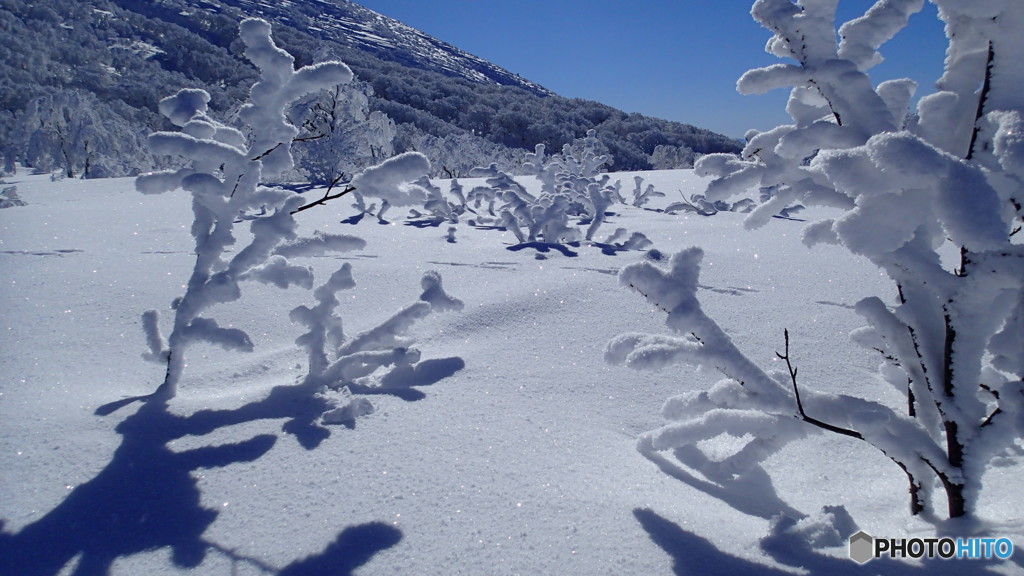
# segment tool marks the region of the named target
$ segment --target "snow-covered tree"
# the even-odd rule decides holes
[[[699,155],[687,146],[657,145],[651,155],[650,160],[651,166],[655,170],[692,168]]]
[[[243,107],[239,115],[251,134],[248,140],[242,132],[211,119],[206,113],[209,95],[201,90],[184,90],[160,103],[161,112],[183,131],[153,133],[149,143],[156,153],[180,156],[189,162],[184,168],[140,176],[135,184],[142,193],[161,193],[181,188],[192,193],[197,260],[184,295],[173,302],[174,326],[166,342],[160,331],[158,313],[153,309],[142,316],[149,349],[145,357],[167,365],[166,377],[157,394],[174,397],[185,365],[185,353],[190,346],[201,341],[233,350],[252,351],[253,343],[242,329],[222,326],[205,314],[215,305],[240,299],[242,281],[253,280],[281,288],[297,286],[313,290],[313,268],[294,264],[292,260],[361,248],[366,242],[355,237],[317,232],[306,238],[298,238],[296,214],[329,198],[306,202],[302,194],[263,185],[263,180],[293,169],[290,148],[299,131],[284,115],[295,99],[350,80],[353,73],[341,62],[327,62],[294,70],[294,59],[274,44],[267,22],[251,18],[242,22],[239,33],[246,46],[245,55],[259,67],[261,77],[251,90],[251,102]],[[336,311],[338,291],[355,286],[347,263],[313,291],[317,305],[292,309],[291,318],[310,330],[296,341],[309,355],[309,371],[302,385],[319,395],[324,387],[338,387],[383,367],[411,368],[419,361],[419,353],[400,338],[416,320],[436,310],[460,309],[461,302],[445,294],[436,271],[423,275],[421,301],[403,309],[374,328],[347,339]],[[403,154],[360,172],[352,181],[365,193],[399,205],[423,191],[405,184],[427,174],[430,166],[421,154]],[[345,422],[373,410],[368,400],[345,395],[324,399],[330,410],[322,416],[325,424]],[[233,229],[240,213],[259,210],[259,214],[250,218],[251,243],[229,257],[227,248],[235,242]]]
[[[523,158],[524,150],[508,148],[472,133],[464,132],[456,132],[440,136],[428,133],[411,124],[403,124],[397,127],[396,151],[416,151],[426,156],[430,161],[433,171],[430,176],[440,178],[452,178],[465,177],[473,168],[493,163],[506,172],[517,174]]]
[[[775,194],[747,217],[747,226],[759,226],[791,202],[835,208],[837,216],[810,224],[804,231],[805,244],[838,244],[878,265],[895,283],[893,303],[869,296],[855,306],[869,325],[853,334],[854,342],[879,352],[884,362],[879,374],[902,393],[906,401],[898,407],[867,399],[801,390],[787,332],[782,354],[788,371],[770,374],[737,349],[721,328],[703,312],[696,295],[701,251],[691,248],[672,257],[667,270],[648,262],[626,267],[619,278],[669,313],[667,323],[676,335],[622,334],[609,344],[607,359],[638,368],[655,368],[679,362],[714,365],[728,377],[710,390],[669,399],[664,411],[671,423],[639,440],[641,451],[657,461],[667,449],[697,450],[696,442],[722,434],[755,437],[740,452],[721,461],[707,460],[701,471],[718,480],[747,470],[786,443],[818,429],[871,443],[908,476],[911,513],[930,511],[933,484],[942,485],[950,518],[973,513],[987,465],[1024,433],[1024,246],[1019,242],[1024,187],[1024,70],[1014,60],[1024,49],[1024,3],[1013,0],[981,2],[936,1],[949,38],[945,71],[934,94],[921,99],[915,117],[906,113],[915,86],[907,79],[873,85],[867,71],[882,59],[877,50],[907,24],[924,0],[879,0],[862,16],[834,29],[836,0],[757,0],[751,14],[774,34],[767,47],[768,52],[795,61],[750,71],[737,84],[742,93],[793,87],[787,109],[795,123],[751,135],[742,159],[721,155],[703,157],[696,169],[717,178],[708,186],[708,200],[720,200],[769,186]]]
[[[23,144],[22,161],[42,173],[59,170],[67,177],[95,178],[138,173],[140,167],[152,165],[152,160],[146,151],[142,134],[92,94],[77,90],[57,90],[31,100],[18,118],[18,128],[13,138]]]
[[[369,104],[372,88],[367,84],[355,81],[328,88],[293,105],[291,117],[301,118],[293,123],[302,127],[295,150],[296,166],[310,182],[316,184],[328,184],[345,175],[350,178],[358,171],[378,163],[394,154],[395,124],[382,112],[370,111]]]
[[[351,79],[352,73],[344,64],[333,62],[293,70],[294,59],[273,43],[268,22],[249,18],[240,24],[240,35],[246,46],[245,54],[260,70],[261,78],[251,89],[251,102],[242,108],[239,117],[252,132],[249,139],[240,131],[213,120],[206,114],[209,95],[203,90],[187,89],[160,102],[160,109],[182,132],[157,132],[149,138],[154,153],[185,157],[189,165],[178,170],[142,175],[136,181],[136,188],[143,193],[161,193],[181,188],[192,194],[195,220],[192,227],[197,257],[185,294],[173,302],[174,324],[166,344],[159,332],[157,312],[151,311],[143,315],[152,359],[167,363],[167,372],[160,391],[173,397],[185,365],[185,352],[192,344],[203,341],[234,350],[249,351],[254,345],[242,329],[223,327],[205,314],[215,304],[233,301],[241,297],[240,282],[249,278],[283,287],[295,284],[311,289],[313,280],[311,268],[291,265],[284,256],[274,252],[283,242],[295,240],[297,224],[292,214],[304,204],[303,197],[289,191],[261,186],[263,178],[292,169],[290,146],[298,130],[285,119],[286,106],[301,96]],[[235,243],[233,230],[238,213],[267,207],[269,212],[250,221],[251,243],[228,258],[227,248]],[[323,239],[324,249],[347,250],[363,246],[361,239],[332,235]]]

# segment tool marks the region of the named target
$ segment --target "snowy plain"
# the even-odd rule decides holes
[[[790,445],[767,461],[763,470],[724,486],[699,476],[669,477],[635,449],[637,436],[662,425],[661,406],[669,396],[706,387],[721,378],[709,370],[672,369],[641,373],[603,361],[606,342],[625,331],[665,333],[664,314],[616,280],[619,269],[646,257],[644,250],[609,253],[596,246],[522,247],[509,232],[458,223],[452,243],[446,226],[418,225],[393,208],[385,225],[370,216],[353,225],[351,204],[344,198],[298,215],[305,235],[317,230],[360,236],[367,247],[342,255],[309,259],[319,282],[344,262],[351,262],[357,287],[341,293],[347,334],[373,326],[419,296],[422,273],[437,270],[448,293],[465,302],[463,311],[432,314],[412,329],[424,369],[401,379],[375,374],[351,388],[371,400],[376,410],[348,425],[319,426],[309,407],[285,392],[304,375],[305,357],[293,342],[303,331],[287,317],[291,308],[309,303],[309,292],[248,284],[240,301],[215,309],[217,321],[247,331],[256,347],[250,354],[195,347],[175,398],[165,406],[133,399],[152,393],[163,378],[163,368],[145,361],[140,315],[182,295],[193,262],[189,200],[184,192],[143,197],[130,179],[57,181],[21,173],[8,179],[28,205],[0,211],[0,574],[604,574],[1024,574],[1024,552],[1007,561],[872,561],[861,567],[848,559],[846,547],[813,545],[800,533],[772,533],[773,516],[783,511],[795,519],[842,505],[861,529],[882,537],[933,537],[969,527],[916,520],[908,515],[905,477],[895,465],[864,442],[820,434]],[[851,307],[866,295],[893,301],[895,290],[875,266],[831,245],[808,249],[800,242],[801,222],[777,219],[757,231],[744,230],[742,214],[678,215],[616,204],[600,235],[621,227],[645,233],[664,255],[695,245],[705,249],[699,296],[705,308],[751,358],[770,366],[788,328],[802,386],[898,404],[900,396],[876,376],[877,357],[849,342],[849,333],[864,324]],[[987,472],[976,531],[1024,546],[1024,507],[1019,488],[1021,465],[1009,457]],[[642,173],[665,196],[653,209],[703,191],[704,182],[689,170]],[[709,449],[734,450],[728,439],[716,439]],[[633,174],[617,173],[627,189]]]

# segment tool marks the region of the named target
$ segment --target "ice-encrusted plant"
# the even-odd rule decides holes
[[[537,178],[541,185],[540,194],[532,194],[516,179],[493,164],[471,170],[468,176],[485,179],[486,186],[477,186],[465,193],[461,187],[453,184],[452,193],[458,199],[458,203],[444,202],[438,198],[440,191],[435,189],[426,208],[438,222],[445,220],[454,221],[456,216],[465,214],[470,224],[497,226],[512,232],[520,244],[569,244],[586,241],[604,249],[638,249],[651,244],[641,233],[634,233],[633,238],[622,244],[614,243],[622,237],[624,230],[618,230],[602,242],[596,240],[597,230],[604,224],[608,209],[617,202],[625,202],[620,193],[621,183],[600,172],[607,161],[607,156],[598,153],[598,142],[595,131],[591,131],[575,145],[565,145],[562,153],[546,157],[544,144],[538,144],[533,152],[526,155],[523,171]]]
[[[942,486],[948,517],[970,516],[975,511],[983,475],[990,462],[1024,434],[1024,247],[1018,242],[1024,194],[1024,71],[1013,60],[1023,47],[1024,4],[1010,0],[975,3],[935,0],[949,38],[945,71],[936,93],[921,99],[915,117],[905,114],[914,89],[909,79],[872,84],[866,72],[881,59],[877,49],[896,34],[923,5],[923,0],[880,0],[861,17],[834,30],[836,1],[758,0],[751,14],[774,33],[767,50],[796,62],[749,71],[738,83],[744,93],[792,86],[788,109],[795,123],[753,136],[744,152],[746,159],[715,155],[702,158],[698,169],[716,177],[707,190],[708,200],[724,200],[753,188],[773,186],[776,194],[747,218],[747,226],[760,226],[789,202],[838,208],[838,216],[810,224],[804,231],[805,244],[834,243],[877,264],[896,285],[894,303],[868,296],[855,306],[869,326],[852,334],[857,343],[877,351],[884,361],[879,375],[903,394],[903,405],[800,389],[787,332],[781,358],[788,370],[770,374],[735,347],[725,332],[703,312],[696,294],[701,250],[689,249],[672,256],[667,269],[648,262],[625,267],[619,278],[669,313],[667,323],[674,335],[624,334],[608,344],[607,360],[637,368],[657,368],[681,362],[716,366],[727,378],[708,390],[672,397],[665,406],[666,426],[640,438],[640,451],[661,464],[666,450],[693,455],[699,441],[724,434],[753,437],[739,452],[722,460],[690,458],[708,478],[720,480],[744,473],[789,442],[818,429],[870,443],[894,462],[908,477],[911,513],[931,512],[933,485]],[[956,256],[950,270],[943,254]]]
[[[260,70],[260,80],[251,88],[251,101],[240,110],[239,118],[251,132],[250,139],[241,131],[214,120],[207,113],[208,93],[190,88],[160,102],[160,111],[182,131],[153,133],[148,140],[153,153],[187,159],[187,165],[181,169],[143,175],[136,179],[137,190],[148,195],[181,189],[191,192],[194,220],[191,231],[195,241],[196,261],[184,295],[173,302],[174,323],[166,344],[159,332],[157,311],[148,311],[143,317],[152,359],[168,364],[160,392],[174,397],[184,367],[186,351],[192,344],[203,341],[234,350],[251,351],[254,345],[242,329],[223,327],[205,313],[216,304],[234,301],[241,297],[240,282],[248,278],[284,286],[296,284],[310,288],[313,280],[311,268],[294,266],[273,251],[283,242],[295,239],[297,224],[292,213],[305,203],[302,197],[291,192],[261,185],[263,178],[292,168],[290,145],[298,130],[286,121],[285,110],[294,99],[333,85],[350,81],[353,73],[342,63],[330,62],[293,70],[294,59],[273,43],[268,22],[249,18],[240,24],[240,35],[246,47],[245,54]],[[229,258],[227,249],[236,242],[234,230],[238,214],[265,207],[267,213],[250,221],[251,242]],[[350,249],[362,246],[362,240],[332,236],[327,243],[333,248]]]
[[[246,332],[236,327],[223,327],[208,313],[213,306],[240,299],[242,281],[253,280],[282,288],[297,286],[312,290],[314,283],[313,268],[292,263],[294,259],[362,248],[366,243],[359,238],[316,231],[311,237],[299,238],[296,213],[325,201],[327,197],[306,204],[304,197],[291,191],[262,185],[264,179],[293,168],[290,147],[299,131],[287,121],[285,113],[291,102],[305,95],[352,80],[352,72],[341,62],[328,62],[294,70],[294,59],[274,44],[269,23],[252,18],[241,22],[240,35],[246,46],[245,54],[259,69],[261,74],[239,116],[249,135],[212,119],[207,113],[208,94],[200,90],[184,90],[160,102],[160,110],[182,131],[151,134],[150,143],[154,153],[181,157],[188,161],[182,169],[143,175],[136,180],[136,188],[147,195],[183,189],[191,194],[194,219],[191,230],[195,243],[196,261],[184,295],[173,301],[174,325],[166,341],[159,327],[159,313],[150,309],[142,316],[149,349],[148,359],[167,364],[166,374],[157,394],[174,397],[181,378],[188,348],[200,341],[239,351],[251,351],[254,345]],[[384,197],[400,184],[415,179],[430,169],[422,155],[403,155],[360,173],[351,183]],[[319,321],[329,323],[328,337],[339,341],[343,336],[333,307],[324,310],[325,319],[310,318],[311,312],[294,311],[294,317],[315,331]],[[314,292],[322,308],[327,297],[352,278],[347,264]],[[333,376],[343,378],[349,374],[339,369],[329,372],[322,362],[311,360],[309,377],[325,383]],[[233,253],[227,250],[236,243],[235,226],[248,220],[251,239],[245,247]],[[408,323],[392,322],[377,327],[377,332],[402,331]],[[430,305],[425,303],[417,309],[420,316],[429,312]],[[310,343],[300,338],[300,344],[310,350]],[[259,212],[241,219],[238,214]],[[352,355],[340,350],[340,358]],[[388,364],[381,358],[376,367]]]
[[[440,274],[435,271],[425,272],[421,280],[422,293],[418,301],[403,307],[387,319],[376,326],[350,337],[345,337],[341,317],[336,314],[340,303],[336,293],[355,286],[350,265],[346,263],[312,293],[317,303],[314,307],[300,306],[291,311],[290,319],[310,329],[295,341],[308,355],[308,372],[302,384],[314,390],[337,390],[345,392],[340,399],[335,398],[334,407],[321,416],[326,424],[346,422],[373,411],[373,406],[367,398],[350,396],[345,386],[371,374],[381,368],[390,368],[394,371],[411,371],[420,360],[421,354],[404,336],[415,322],[434,312],[457,311],[463,309],[463,302],[445,293]]]
[[[608,155],[600,153],[596,130],[590,129],[585,137],[574,144],[565,144],[561,153],[546,157],[544,144],[537,145],[534,152],[526,155],[524,167],[527,174],[536,175],[542,186],[542,193],[530,211],[513,211],[509,214],[531,231],[542,230],[546,233],[560,232],[574,239],[579,233],[567,225],[569,216],[581,218],[588,225],[583,237],[587,241],[593,240],[598,228],[604,223],[606,210],[620,199],[621,182],[610,183],[610,177],[601,173],[609,160]],[[560,242],[556,237],[547,242]]]

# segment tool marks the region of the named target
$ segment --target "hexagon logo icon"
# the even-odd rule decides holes
[[[864,531],[860,531],[850,536],[849,543],[849,555],[852,560],[860,564],[864,564],[874,557],[873,544],[873,537]]]

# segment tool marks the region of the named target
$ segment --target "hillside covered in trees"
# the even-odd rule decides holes
[[[739,151],[737,141],[696,127],[623,112],[596,102],[558,97],[542,87],[351,2],[260,3],[249,0],[169,0],[147,3],[124,0],[52,0],[46,3],[0,0],[0,144],[8,172],[17,161],[40,172],[59,170],[67,176],[101,177],[132,174],[158,167],[167,160],[151,157],[143,135],[167,127],[157,110],[158,101],[184,87],[202,88],[210,93],[212,113],[230,122],[257,74],[243,56],[236,25],[243,17],[257,14],[273,22],[275,38],[302,64],[341,58],[356,72],[357,82],[341,91],[301,102],[292,118],[312,136],[324,135],[325,108],[334,140],[343,140],[355,130],[373,143],[361,151],[320,142],[306,150],[301,177],[326,178],[309,165],[317,154],[347,154],[351,159],[337,170],[353,170],[379,157],[416,149],[431,158],[438,175],[455,176],[490,161],[515,171],[525,152],[542,143],[552,152],[581,139],[592,128],[611,159],[611,171],[689,166],[699,154]],[[343,131],[334,122],[344,117],[349,124]]]

